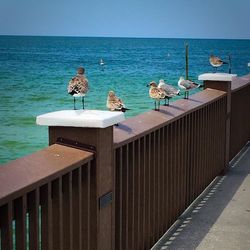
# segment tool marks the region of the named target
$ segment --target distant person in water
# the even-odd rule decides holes
[[[74,97],[74,109],[76,109],[75,102],[75,97],[82,97],[83,110],[84,108],[84,98],[88,91],[89,90],[88,81],[84,74],[85,73],[85,69],[83,67],[79,67],[77,71],[77,75],[72,78],[69,82],[68,87],[68,93]]]

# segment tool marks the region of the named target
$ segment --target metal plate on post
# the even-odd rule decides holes
[[[58,139],[57,137],[56,143],[64,146],[68,146],[79,149],[94,153],[96,153],[96,147],[92,145],[84,144],[80,142],[75,141],[68,139],[64,139],[66,138],[59,137]]]

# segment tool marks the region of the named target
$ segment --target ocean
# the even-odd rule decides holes
[[[185,43],[189,44],[189,77],[196,81],[200,74],[213,71],[208,60],[210,54],[215,54],[226,61],[231,54],[232,62],[232,73],[243,75],[249,73],[250,69],[247,65],[250,60],[250,40],[185,39],[127,38],[97,38],[63,37],[0,36],[0,146],[0,164],[26,155],[48,146],[48,136],[47,127],[37,126],[35,122],[36,116],[48,112],[66,109],[73,109],[73,98],[67,94],[67,87],[69,80],[75,75],[77,67],[82,66],[86,69],[86,75],[89,81],[90,89],[85,99],[85,108],[106,110],[106,100],[108,91],[113,89],[131,110],[126,113],[127,118],[149,110],[153,108],[153,102],[148,96],[148,89],[145,85],[153,80],[158,82],[161,78],[175,86],[180,76],[185,76]],[[225,64],[218,72],[227,72],[229,68]],[[99,66],[100,58],[105,62],[105,66]],[[78,99],[77,108],[81,108],[81,103]],[[190,94],[200,90],[196,89]]]

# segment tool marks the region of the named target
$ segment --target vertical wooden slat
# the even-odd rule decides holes
[[[150,214],[151,212],[150,218],[151,222],[150,225],[150,248],[154,242],[155,228],[156,213],[155,209],[156,203],[155,195],[156,185],[156,133],[155,131],[151,133],[151,150],[152,148],[151,155],[150,169],[151,181],[151,186],[150,195],[151,193],[150,200]]]
[[[176,181],[177,187],[177,216],[180,217],[178,216],[182,213],[181,208],[181,194],[182,196],[181,189],[181,176],[182,174],[180,170],[180,160],[181,156],[180,151],[181,147],[180,138],[180,121],[179,118],[176,122],[176,151],[175,156],[176,164],[177,176],[176,174],[177,183]]]
[[[126,159],[127,177],[127,197],[126,195],[127,203],[127,248],[128,250],[132,249],[133,236],[134,232],[133,221],[133,210],[134,194],[133,192],[134,186],[133,187],[134,182],[134,171],[133,169],[134,165],[133,160],[134,162],[133,155],[133,148],[134,142],[127,144],[127,148],[126,152],[127,156],[126,155],[127,161]]]
[[[167,218],[168,214],[167,207],[167,190],[166,192],[167,184],[167,180],[166,176],[167,168],[166,160],[168,156],[167,155],[167,151],[165,146],[166,144],[165,133],[166,127],[165,125],[162,129],[160,146],[161,150],[162,163],[161,168],[161,177],[160,175],[162,185],[161,188],[162,188],[161,192],[160,197],[162,197],[161,208],[161,214],[162,222],[161,233],[163,234],[165,231],[167,227]]]
[[[99,211],[99,209],[96,197],[97,196],[97,192],[96,169],[96,165],[95,161],[90,162],[88,164],[88,186],[89,200],[88,205],[89,203],[88,212],[89,210],[88,222],[89,228],[88,233],[89,249],[96,249],[97,247],[97,215]]]
[[[119,222],[119,249],[122,249],[123,247],[124,241],[123,239],[125,235],[123,232],[124,228],[123,225],[123,221],[124,207],[123,202],[124,186],[123,181],[124,183],[123,171],[124,173],[123,153],[123,149],[122,146],[119,150],[118,157],[120,165],[119,181],[120,195],[119,200],[119,204],[120,212],[119,210],[120,215],[119,220],[120,224]]]
[[[80,205],[79,186],[80,186],[79,179],[80,174],[79,172],[79,168],[73,170],[72,175],[72,219],[73,239],[73,249],[81,249],[80,246],[81,239],[80,235],[81,229],[81,225],[80,220],[81,222],[81,217],[80,213],[81,213],[80,209],[81,205]]]
[[[132,238],[133,243],[132,248],[134,249],[138,249],[139,247],[139,234],[142,232],[139,232],[140,217],[139,214],[140,212],[138,208],[140,207],[140,192],[139,194],[140,186],[140,182],[141,182],[139,174],[140,172],[140,165],[139,158],[140,154],[139,147],[139,140],[136,140],[133,145],[133,169],[134,173],[133,182],[134,191],[133,212],[133,226],[134,230],[133,239]]]
[[[142,234],[141,240],[143,242],[141,243],[142,249],[145,249],[145,245],[146,229],[145,231],[146,223],[146,197],[145,199],[146,193],[146,153],[146,136],[144,136],[143,139],[140,140],[140,147],[142,152],[143,152],[140,159],[141,161],[141,171],[141,191],[142,189],[141,202],[142,212],[141,216],[142,232],[141,230]]]
[[[89,221],[88,219],[90,215],[89,214],[89,198],[90,200],[89,193],[89,179],[90,171],[88,168],[88,166],[84,165],[81,169],[81,180],[82,200],[82,227],[81,231],[82,241],[82,248],[85,249],[89,249]]]
[[[165,161],[165,166],[164,170],[165,170],[164,180],[165,204],[164,209],[166,212],[166,219],[165,228],[167,228],[170,226],[171,220],[171,179],[170,181],[171,175],[171,171],[170,158],[171,154],[170,150],[170,146],[169,127],[171,126],[167,125],[164,130],[164,147],[166,152]]]
[[[197,187],[200,193],[201,187],[201,180],[202,162],[202,148],[204,145],[202,143],[202,109],[199,109],[198,112],[198,127],[197,134],[198,142],[197,149],[198,147],[197,158],[197,165],[198,163],[197,172]]]
[[[62,182],[61,178],[57,179],[52,182],[52,213],[53,237],[53,249],[63,249],[63,234],[62,209]]]
[[[183,165],[184,177],[184,192],[185,194],[184,199],[185,207],[188,207],[188,178],[187,180],[188,176],[188,119],[187,114],[184,118],[184,126],[183,124],[184,130],[184,142],[183,161],[184,167]]]
[[[151,134],[148,134],[146,137],[145,156],[145,182],[144,180],[145,188],[145,194],[144,198],[145,204],[145,215],[144,219],[145,229],[144,240],[145,244],[144,247],[145,249],[149,249],[150,241],[150,198],[150,191],[151,187],[150,178],[150,171],[151,151],[150,147],[151,139]]]
[[[141,149],[142,148],[141,143],[142,145],[142,138],[139,138],[136,142],[135,153],[137,173],[138,178],[136,179],[138,180],[137,187],[137,196],[136,196],[138,200],[137,207],[137,211],[135,211],[135,220],[137,217],[137,229],[136,227],[137,235],[137,239],[134,246],[135,249],[140,249],[138,248],[142,246],[142,240],[143,234],[142,230],[143,222],[142,215],[143,217],[143,199],[142,201],[143,195],[143,187],[142,189],[143,181],[143,171],[142,167],[143,168],[141,164],[142,162],[143,153]]]
[[[195,190],[194,195],[195,195],[194,199],[195,198],[199,195],[198,175],[199,166],[198,161],[198,154],[199,150],[198,146],[199,142],[198,132],[199,128],[199,110],[196,110],[194,113],[194,136],[195,136],[194,140],[195,144],[194,148],[194,152],[193,152],[195,156],[193,157],[195,158],[194,163],[195,164],[194,171],[195,171],[194,176],[194,180]]]
[[[168,178],[168,192],[169,198],[168,202],[169,214],[169,219],[168,226],[169,226],[173,223],[174,213],[174,179],[173,181],[174,175],[173,177],[174,173],[173,169],[174,169],[172,162],[173,163],[173,124],[170,124],[168,130],[168,142],[169,140],[168,149],[168,167],[169,171]]]
[[[159,167],[158,176],[159,188],[158,195],[158,220],[159,226],[158,230],[159,234],[158,237],[160,237],[163,235],[164,231],[164,227],[166,220],[166,216],[165,218],[166,212],[164,208],[165,199],[164,190],[164,172],[165,164],[164,159],[165,155],[164,146],[164,127],[159,130],[158,153],[158,160],[159,158],[158,167]]]
[[[185,187],[184,189],[185,183],[185,167],[184,169],[185,164],[184,160],[185,154],[184,155],[185,143],[185,137],[184,130],[185,128],[184,119],[183,117],[180,121],[180,138],[179,143],[180,141],[179,151],[180,169],[180,176],[181,176],[180,181],[181,203],[180,201],[181,206],[181,212],[185,210]]]
[[[9,202],[9,203],[1,207],[0,208],[0,222],[1,240],[1,249],[4,250],[12,250],[13,248],[13,229],[12,225],[13,215],[13,207],[12,202]]]
[[[41,245],[43,250],[51,250],[53,245],[53,239],[52,234],[53,236],[52,225],[52,210],[51,191],[51,183],[49,183],[41,187],[40,191],[41,197],[41,238],[42,240]]]
[[[126,183],[124,183],[126,188],[123,190],[126,192],[126,196],[125,194],[124,199],[126,199],[126,206],[124,206],[126,210],[125,224],[126,226],[126,235],[125,249],[129,250],[129,176],[130,172],[128,159],[129,157],[129,146],[127,143],[125,147],[124,160],[124,164],[126,171]]]
[[[72,172],[69,172],[69,173],[63,176],[62,177],[62,188],[63,194],[62,199],[62,203],[63,211],[62,209],[63,219],[63,249],[69,249],[69,250],[73,249],[72,246],[72,236],[73,232],[72,225]]]
[[[29,216],[29,249],[39,250],[39,234],[40,236],[39,228],[39,207],[40,195],[38,187],[37,189],[29,193],[27,197],[28,210]]]
[[[155,178],[156,182],[155,181],[156,188],[155,192],[156,206],[156,212],[155,231],[155,235],[154,242],[156,242],[159,238],[161,234],[160,232],[161,228],[160,213],[160,201],[159,197],[161,190],[161,179],[159,175],[159,174],[161,170],[161,154],[160,145],[161,133],[161,129],[158,129],[156,132],[156,174]],[[161,219],[162,221],[162,218]]]
[[[23,196],[19,198],[14,201],[14,207],[15,227],[15,233],[16,245],[16,249],[25,250],[27,245],[26,238],[26,223],[27,203],[27,199],[25,194],[24,196]]]
[[[122,162],[120,160],[120,152],[121,148],[118,148],[114,150],[114,165],[115,163],[114,170],[114,186],[113,191],[114,189],[113,203],[114,201],[113,208],[113,249],[119,249],[120,240],[120,236],[121,226],[120,228],[121,222],[120,224],[121,218],[121,205],[120,200],[121,192],[120,185],[121,181],[120,178],[121,166]]]

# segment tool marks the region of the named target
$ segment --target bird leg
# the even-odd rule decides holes
[[[157,111],[156,103],[156,99],[154,103],[155,105],[155,111]]]
[[[165,96],[164,101],[165,101],[164,106],[168,106],[167,101],[168,98],[166,97]]]
[[[74,99],[74,110],[76,110],[75,101],[75,96]]]
[[[84,101],[84,97],[82,97],[82,101],[83,109],[85,108],[84,105],[85,104]]]
[[[161,110],[160,109],[160,100],[158,100],[158,107],[157,111]]]

